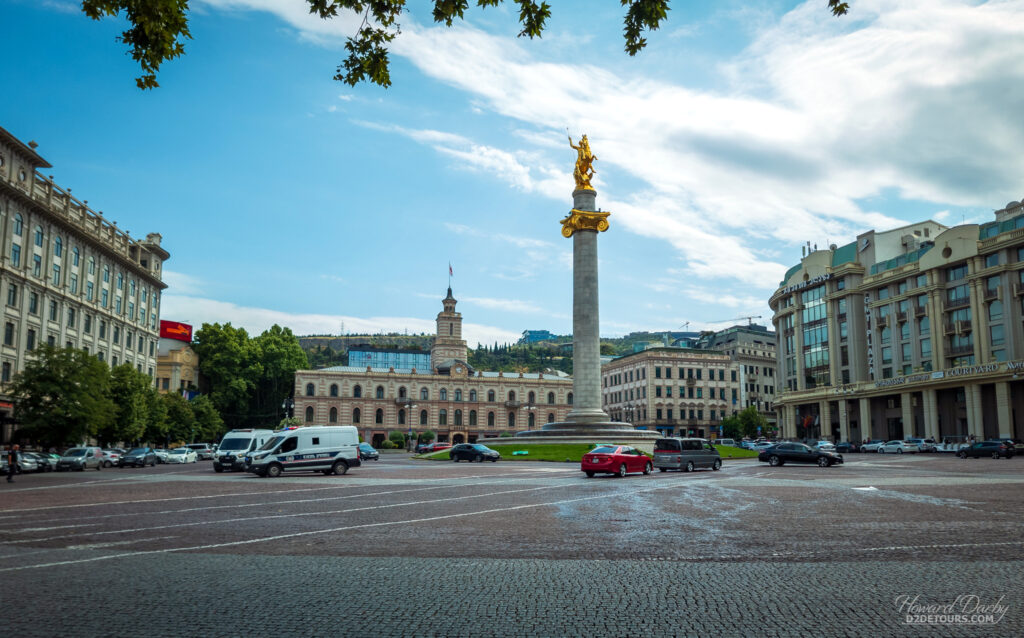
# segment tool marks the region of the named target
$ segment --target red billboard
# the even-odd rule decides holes
[[[193,329],[191,325],[178,322],[160,320],[160,337],[165,338],[178,340],[186,342],[191,342]]]

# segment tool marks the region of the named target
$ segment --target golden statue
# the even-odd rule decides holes
[[[577,189],[594,190],[590,183],[594,173],[592,165],[598,158],[592,154],[587,137],[584,133],[578,146],[573,143],[570,134],[569,139],[570,146],[578,153],[573,174]]]

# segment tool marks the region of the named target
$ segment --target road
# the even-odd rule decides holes
[[[944,455],[848,455],[844,467],[768,466],[751,461],[727,461],[722,471],[585,478],[574,464],[503,462],[478,464],[417,461],[389,454],[338,477],[307,473],[266,480],[247,474],[215,474],[208,463],[20,476],[0,500],[0,572],[10,585],[1,596],[9,634],[49,636],[146,635],[414,635],[661,636],[665,635],[1018,636],[1024,633],[1024,533],[1024,460],[962,460]],[[983,625],[951,625],[948,618],[930,618],[927,625],[907,625],[908,600],[923,605],[1000,604]]]

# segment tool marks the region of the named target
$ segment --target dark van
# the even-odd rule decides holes
[[[716,471],[720,469],[722,464],[719,453],[708,440],[699,438],[681,438],[675,437],[658,439],[655,444],[653,465],[662,472],[672,469],[691,472],[698,468],[710,468]]]

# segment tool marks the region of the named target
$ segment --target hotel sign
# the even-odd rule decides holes
[[[971,376],[991,373],[1000,371],[1000,364],[996,363],[959,367],[948,370],[914,374],[902,377],[880,380],[874,384],[876,388],[881,388],[916,383],[921,381],[942,379],[948,377]],[[1024,362],[1006,362],[1004,370],[1009,371],[1024,371]]]
[[[775,295],[785,295],[797,290],[801,290],[810,286],[813,286],[828,280],[832,278],[832,273],[825,273],[802,282],[788,286],[777,293]]]

